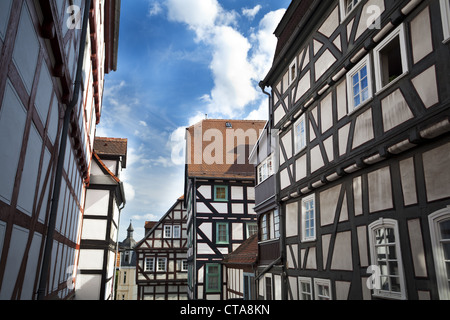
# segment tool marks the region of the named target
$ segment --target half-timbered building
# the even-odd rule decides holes
[[[185,179],[185,185],[188,237],[188,285],[189,299],[225,299],[226,279],[221,263],[224,255],[231,253],[245,240],[257,231],[256,216],[253,209],[255,200],[254,187],[254,166],[249,163],[248,156],[261,133],[266,121],[236,120],[224,120],[206,119],[186,129],[187,159]]]
[[[114,278],[120,214],[126,203],[124,188],[120,178],[122,170],[126,168],[127,156],[127,139],[95,137],[94,143],[93,160],[91,164],[89,185],[86,190],[84,214],[82,224],[76,292],[75,299],[86,300],[109,300],[114,299]]]
[[[117,268],[115,295],[115,300],[137,300],[136,270],[136,251],[134,250],[136,243],[133,237],[134,229],[130,220],[130,224],[127,230],[127,237],[121,242],[119,242],[118,253],[119,264]]]
[[[137,260],[136,263],[136,282],[138,290],[137,297],[138,300],[187,300],[187,244],[186,211],[184,203],[184,196],[181,196],[167,212],[146,234],[144,238],[136,244],[135,248]]]
[[[53,0],[34,1],[20,0],[1,0],[0,5],[0,241],[0,299],[70,298],[73,294],[80,239],[80,230],[85,198],[85,185],[89,178],[89,171],[96,125],[100,119],[105,74],[116,69],[120,7],[120,0],[89,0],[85,1]]]
[[[260,85],[264,89],[270,87],[270,120],[273,128],[279,131],[279,169],[273,174],[276,181],[276,201],[279,205],[281,258],[283,271],[277,281],[269,283],[263,274],[258,284],[260,298],[264,298],[266,289],[272,289],[271,297],[289,299],[450,299],[449,269],[450,199],[450,107],[450,28],[450,6],[448,0],[405,0],[401,1],[367,0],[340,0],[330,1],[302,0],[292,2],[275,32],[278,42],[272,68]]]
[[[255,276],[256,274],[258,254],[258,234],[254,233],[240,245],[237,249],[225,256],[222,262],[226,286],[225,290],[224,299],[229,300],[234,300],[238,299],[247,300],[256,300]]]

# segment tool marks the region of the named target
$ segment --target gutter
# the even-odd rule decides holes
[[[78,101],[79,93],[81,87],[82,77],[82,73],[88,23],[89,19],[89,13],[91,5],[91,0],[86,0],[85,2],[83,22],[77,69],[75,84],[72,99],[66,106],[62,131],[57,165],[51,206],[46,239],[43,258],[39,285],[37,293],[37,299],[42,301],[45,297],[45,293],[49,274],[49,269],[51,260],[54,234],[57,217],[57,213],[60,195],[65,153],[67,145],[67,138],[72,112]]]

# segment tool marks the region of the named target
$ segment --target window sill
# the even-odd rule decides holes
[[[358,106],[352,110],[348,112],[347,116],[349,116],[353,114],[354,113],[355,113],[362,108],[373,101],[373,97],[371,97],[369,98],[363,102]]]
[[[407,71],[405,72],[383,87],[376,92],[375,95],[378,95],[389,89],[391,87],[396,83],[402,79],[409,74],[409,71]]]
[[[406,300],[406,296],[404,295],[396,295],[385,293],[373,293],[372,296],[378,298],[382,299],[397,300]]]
[[[301,242],[304,243],[311,242],[315,242],[316,240],[315,236],[314,238],[301,239]]]

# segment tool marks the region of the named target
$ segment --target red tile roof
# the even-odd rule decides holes
[[[99,137],[95,137],[94,144],[94,151],[100,156],[122,156],[123,161],[122,166],[126,169],[127,146],[127,138],[115,138]]]
[[[234,265],[232,264],[240,265],[244,264],[249,265],[256,263],[258,255],[258,238],[256,233],[246,240],[235,250],[229,254],[224,257],[223,262],[225,264]]]
[[[221,178],[233,178],[254,179],[254,165],[249,163],[248,158],[251,151],[267,121],[243,120],[205,119],[187,129],[187,158],[188,160],[187,173],[189,177]],[[242,146],[245,147],[245,154],[239,154]],[[238,159],[245,159],[244,163],[238,163]],[[240,140],[244,141],[244,145],[238,144]],[[204,159],[208,156],[212,156],[213,159]],[[230,155],[233,162],[229,161]],[[234,142],[230,140],[234,137]]]

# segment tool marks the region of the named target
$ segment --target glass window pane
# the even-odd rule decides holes
[[[368,87],[368,79],[369,78],[366,77],[362,78],[361,83],[361,88],[364,89]]]
[[[353,86],[357,85],[359,82],[359,73],[357,73],[352,77],[353,79]]]
[[[386,232],[386,236],[387,242],[393,244],[395,243],[395,239],[394,230],[393,228],[385,228]]]
[[[388,291],[389,291],[390,287],[389,286],[389,278],[387,276],[383,276],[381,277],[380,278],[381,290]]]
[[[440,223],[441,237],[443,239],[450,239],[450,220],[448,220]]]
[[[360,73],[361,79],[367,77],[367,66],[364,66],[360,71]]]
[[[360,100],[360,96],[359,95],[355,97],[354,100],[354,107],[355,107],[359,106],[361,102]]]
[[[444,255],[444,259],[446,260],[450,260],[450,242],[446,243],[442,243]]]
[[[391,291],[395,292],[399,292],[401,291],[400,288],[400,278],[398,277],[391,277]]]
[[[398,267],[398,263],[395,261],[391,262],[389,262],[389,269],[390,275],[397,275],[399,274]]]

